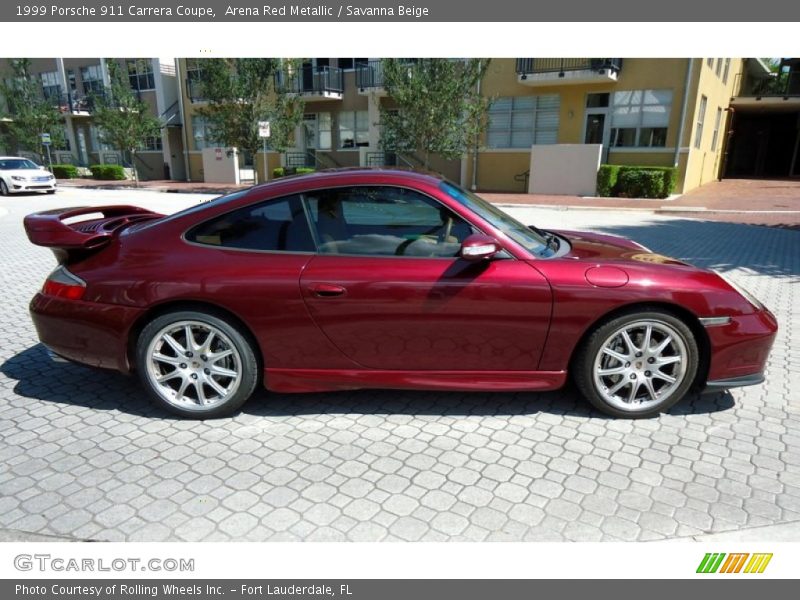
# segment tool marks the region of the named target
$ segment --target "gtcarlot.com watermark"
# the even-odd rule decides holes
[[[191,558],[153,558],[145,559],[133,557],[101,558],[67,558],[45,554],[19,554],[14,557],[14,568],[19,571],[54,572],[159,572],[195,572],[195,560]]]

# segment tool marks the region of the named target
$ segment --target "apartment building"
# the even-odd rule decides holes
[[[93,119],[96,98],[104,94],[110,85],[109,69],[106,58],[35,58],[30,60],[30,74],[40,81],[43,96],[52,102],[64,118],[65,144],[60,148],[53,148],[52,159],[54,163],[66,163],[84,166],[100,163],[128,164],[129,157],[124,156],[116,149],[102,143]],[[131,87],[146,104],[153,115],[158,117],[164,125],[160,135],[146,141],[145,145],[137,155],[137,168],[141,179],[184,179],[186,175],[182,130],[182,117],[178,95],[176,61],[172,58],[117,58],[119,66],[128,77]],[[0,59],[0,78],[13,77],[13,71],[8,59]],[[22,149],[21,154],[33,154]],[[13,120],[13,113],[5,117]]]
[[[724,58],[662,59],[610,58],[494,58],[481,84],[481,93],[492,100],[488,127],[475,156],[471,152],[460,160],[435,160],[432,167],[454,180],[483,191],[526,192],[533,144],[601,144],[603,161],[611,164],[677,166],[679,171],[677,191],[684,192],[721,177],[731,104],[744,82],[767,75],[769,69],[758,59]],[[384,88],[380,60],[365,58],[317,58],[307,60],[298,72],[279,81],[280,90],[301,95],[305,100],[305,119],[295,136],[295,147],[282,155],[270,154],[267,169],[280,165],[325,167],[398,165],[416,167],[421,162],[413,156],[397,156],[383,151],[380,144],[380,107],[394,107]],[[195,61],[179,60],[179,71],[185,74],[188,107],[185,119],[193,134],[188,142],[191,178],[203,178],[199,149],[210,143],[205,122],[193,112],[203,99],[191,97],[191,83],[200,65]],[[263,159],[253,160],[261,175]]]
[[[482,191],[527,192],[532,146],[552,144],[600,144],[602,163],[678,167],[677,192],[684,192],[723,176],[785,176],[798,174],[799,59],[786,59],[777,78],[760,59],[747,58],[495,58],[481,82],[481,93],[492,100],[487,129],[477,151],[454,161],[435,158],[431,167],[453,180]],[[275,75],[278,91],[303,97],[306,115],[294,134],[294,146],[285,152],[240,156],[240,165],[257,170],[259,182],[269,178],[275,167],[421,166],[418,157],[385,152],[380,145],[380,108],[394,109],[393,101],[385,91],[380,58],[308,58],[292,73]],[[202,150],[217,146],[208,123],[197,111],[206,104],[199,82],[203,59],[150,59],[119,59],[131,77],[131,85],[165,124],[160,138],[153,140],[142,154],[142,178],[204,181]],[[92,125],[89,93],[107,85],[107,70],[102,59],[33,59],[34,72],[41,76],[44,95],[57,98],[67,126],[69,147],[59,153],[59,160],[83,164],[120,161],[113,149],[103,148]]]

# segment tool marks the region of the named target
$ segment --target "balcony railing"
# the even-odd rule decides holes
[[[745,78],[744,83],[738,93],[738,97],[800,97],[800,71],[792,71],[761,78]],[[739,84],[742,74],[738,73],[734,89],[739,89]]]
[[[365,63],[359,63],[356,67],[356,85],[359,90],[365,90],[371,88],[382,88],[384,84],[383,77],[383,70],[381,60],[376,60]]]
[[[594,71],[609,70],[613,72],[619,72],[622,67],[622,58],[517,58],[516,63],[516,72],[521,75],[544,73],[564,73],[572,71],[582,71],[589,70]]]
[[[95,110],[99,101],[102,101],[106,96],[106,91],[96,91],[89,94],[81,94],[77,92],[69,92],[65,94],[57,95],[52,95],[48,98],[51,102],[61,113],[82,114],[92,114]]]
[[[343,69],[327,66],[303,66],[297,71],[290,73],[281,71],[275,74],[276,80],[276,90],[280,93],[305,94],[343,94]]]

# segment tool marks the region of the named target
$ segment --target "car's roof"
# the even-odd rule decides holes
[[[311,185],[322,184],[341,180],[354,181],[372,181],[378,182],[390,177],[435,185],[439,185],[444,179],[441,175],[431,172],[411,169],[376,167],[346,167],[342,168],[328,169],[308,173],[286,176],[256,186],[252,189],[267,189],[284,185],[290,183],[307,183]]]
[[[23,160],[31,160],[31,162],[35,162],[33,160],[25,157],[15,156],[0,156],[0,160],[16,159]]]

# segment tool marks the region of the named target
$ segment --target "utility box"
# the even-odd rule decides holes
[[[210,183],[227,183],[240,184],[240,177],[238,159],[238,153],[236,148],[214,147],[202,149],[203,173],[204,181]]]
[[[533,145],[531,152],[530,175],[528,193],[535,194],[591,196],[596,195],[596,180],[601,162],[602,144],[555,144],[553,145]]]

